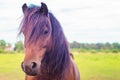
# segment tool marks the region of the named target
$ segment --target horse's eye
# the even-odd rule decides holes
[[[45,29],[44,34],[48,34],[48,30],[46,30]]]

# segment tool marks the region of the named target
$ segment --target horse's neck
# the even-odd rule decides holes
[[[74,80],[80,80],[80,74],[78,68],[74,62],[73,61],[73,65],[74,75]]]
[[[72,59],[71,57],[70,65],[69,68],[66,68],[66,72],[65,79],[63,80],[80,80],[80,76],[79,71],[76,65]]]

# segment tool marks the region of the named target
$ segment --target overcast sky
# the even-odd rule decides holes
[[[46,3],[47,4],[49,9],[57,18],[60,22],[63,28],[68,41],[71,42],[73,41],[93,43],[102,42],[112,42],[110,43],[116,42],[120,42],[120,0],[0,0],[0,39],[3,39],[8,42],[13,43],[14,43],[21,38],[17,36],[19,25],[23,16],[22,10],[21,9],[21,5],[22,7],[23,3],[27,3],[28,6],[31,3],[39,5],[41,1]]]

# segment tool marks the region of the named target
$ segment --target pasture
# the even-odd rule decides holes
[[[74,59],[76,63],[77,64],[80,71],[81,76],[81,80],[120,80],[120,53],[115,54],[109,53],[105,54],[107,53],[99,53],[94,54],[86,53],[82,54],[82,53],[73,52],[74,56]],[[0,54],[0,80],[24,80],[24,74],[21,69],[21,63],[24,57],[24,54],[19,53],[19,54],[17,53],[15,54]]]

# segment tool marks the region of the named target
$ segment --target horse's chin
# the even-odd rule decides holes
[[[26,75],[33,76],[37,76],[37,71],[31,71],[28,70],[24,71],[26,73]]]
[[[33,73],[26,73],[26,75],[33,76],[37,76],[37,73],[31,72]]]

